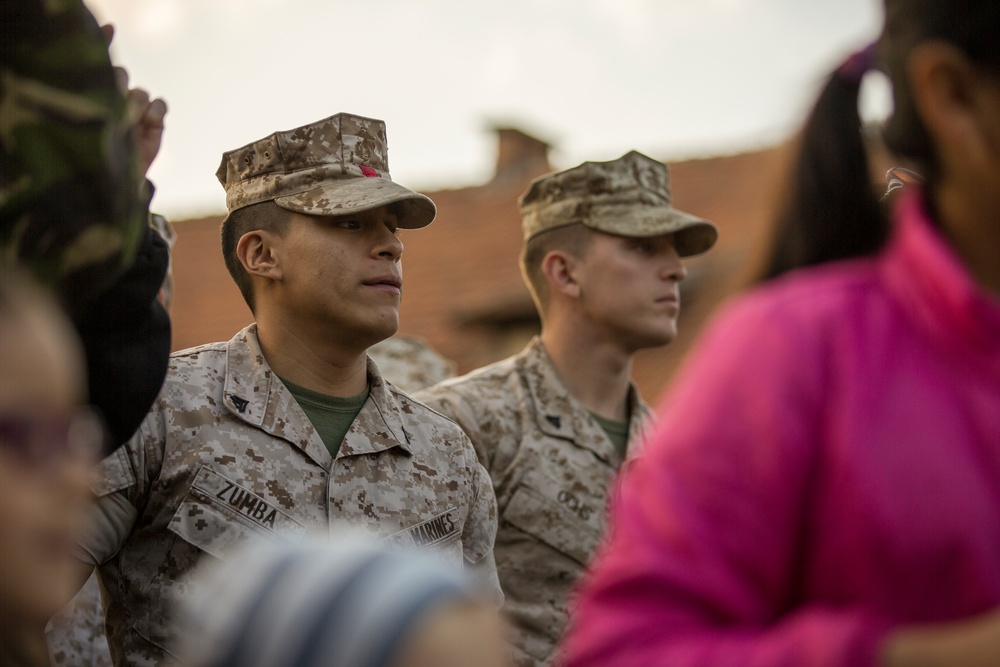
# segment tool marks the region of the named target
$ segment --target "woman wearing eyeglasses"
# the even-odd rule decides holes
[[[805,128],[792,189],[764,281],[718,315],[663,404],[657,430],[625,477],[611,523],[611,539],[582,593],[566,646],[569,667],[594,666],[985,667],[1000,665],[1000,38],[1000,4],[995,0],[885,0],[886,25],[877,45],[850,59],[831,77]],[[858,84],[873,60],[893,81],[895,108],[884,137],[891,152],[925,179],[893,194],[890,217],[870,179],[857,112]]]
[[[101,445],[101,428],[95,416],[81,408],[86,386],[81,348],[70,325],[47,297],[8,275],[0,273],[0,665],[32,666],[50,664],[43,633],[46,622],[75,591],[80,563],[71,555],[89,498],[87,471],[96,461]]]

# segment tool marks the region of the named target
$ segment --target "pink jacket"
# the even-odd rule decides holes
[[[802,270],[748,293],[718,316],[665,401],[643,457],[628,469],[614,513],[611,540],[583,587],[563,650],[567,667],[824,666],[862,667],[875,664],[884,636],[894,625],[955,620],[1000,606],[1000,301],[981,291],[926,217],[918,194],[899,201],[895,238],[879,257]]]

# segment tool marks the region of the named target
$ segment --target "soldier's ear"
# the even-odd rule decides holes
[[[550,294],[559,293],[574,299],[580,297],[580,286],[576,277],[576,270],[577,262],[574,256],[561,250],[552,250],[543,257],[541,264],[542,272],[549,287]]]
[[[280,259],[281,255],[280,246],[281,237],[271,232],[263,230],[256,230],[244,234],[239,240],[236,247],[237,256],[247,274],[272,280],[279,280],[283,277]]]

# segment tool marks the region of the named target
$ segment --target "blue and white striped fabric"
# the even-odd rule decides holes
[[[183,647],[178,647],[186,665],[198,667],[386,667],[419,619],[438,603],[450,600],[474,599],[470,582],[429,554],[391,550],[371,540],[354,536],[338,542],[312,542],[296,546],[272,544],[258,546],[201,571],[192,582],[194,590],[190,604],[182,612]]]

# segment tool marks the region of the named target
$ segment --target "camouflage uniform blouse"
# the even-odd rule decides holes
[[[96,487],[100,519],[82,547],[95,564],[107,593],[107,634],[116,664],[161,665],[175,640],[167,612],[185,591],[184,577],[205,554],[221,558],[242,545],[258,539],[300,540],[308,533],[336,533],[338,525],[363,526],[392,543],[415,548],[432,548],[457,567],[475,564],[480,575],[495,581],[492,550],[496,527],[496,504],[489,482],[468,441],[456,425],[384,382],[376,366],[369,360],[370,397],[350,428],[335,461],[288,390],[269,368],[257,343],[255,324],[230,340],[173,354],[166,384],[134,439],[103,461]]]
[[[622,460],[609,438],[587,410],[571,396],[561,382],[539,338],[535,339],[518,355],[415,394],[421,400],[454,419],[464,428],[492,479],[500,512],[495,550],[498,573],[505,597],[505,608],[515,624],[514,651],[518,665],[546,665],[565,625],[568,595],[601,538],[608,488]],[[635,442],[649,412],[632,387],[629,398],[629,446]]]

